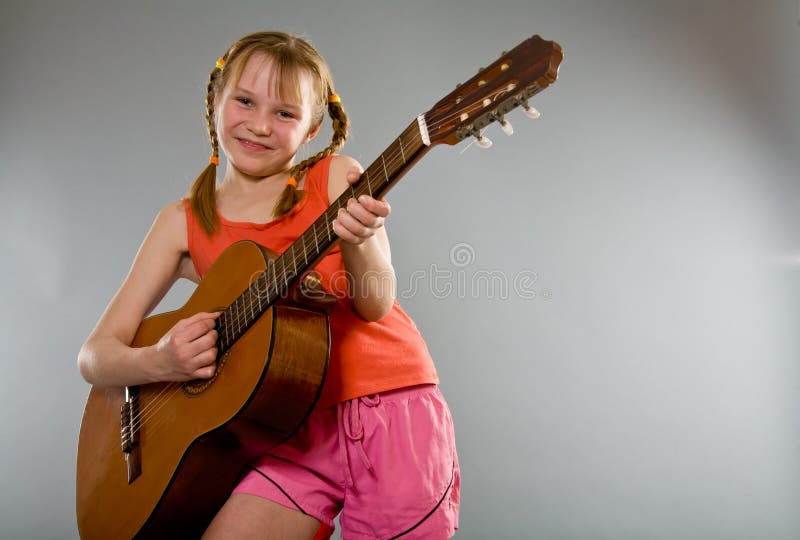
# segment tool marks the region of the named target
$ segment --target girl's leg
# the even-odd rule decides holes
[[[271,538],[293,540],[311,540],[321,525],[317,519],[255,495],[235,493],[228,500],[215,517],[203,536],[204,540],[242,540]]]

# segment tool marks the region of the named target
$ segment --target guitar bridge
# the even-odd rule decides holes
[[[120,422],[121,448],[126,462],[127,470],[128,484],[132,483],[141,473],[141,457],[139,441],[139,430],[141,422],[139,414],[138,387],[126,387],[125,392],[125,402],[121,405],[120,414],[121,418]]]

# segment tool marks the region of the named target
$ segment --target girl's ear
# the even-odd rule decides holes
[[[319,132],[321,128],[322,122],[319,122],[315,127],[311,128],[307,136],[306,144],[307,143],[311,141],[316,137]]]

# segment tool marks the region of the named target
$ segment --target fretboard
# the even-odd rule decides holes
[[[251,284],[223,313],[217,320],[219,335],[219,355],[224,354],[249,327],[277,300],[287,294],[291,286],[323,257],[340,240],[333,231],[331,224],[340,209],[346,207],[348,200],[366,194],[376,198],[383,196],[431,147],[426,139],[424,122],[419,118],[407,127],[364,172],[358,181],[350,186],[315,220],[313,224],[260,274]]]

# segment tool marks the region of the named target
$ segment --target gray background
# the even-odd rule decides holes
[[[0,115],[2,299],[0,330],[5,359],[0,391],[0,537],[60,539],[74,537],[74,468],[78,428],[88,388],[74,367],[77,351],[123,278],[158,208],[184,194],[209,155],[202,117],[205,79],[214,61],[234,39],[250,31],[275,27],[309,36],[328,59],[355,128],[345,151],[367,165],[410,120],[499,54],[535,32],[561,43],[566,54],[558,83],[533,100],[544,116],[533,123],[518,112],[509,115],[517,133],[510,139],[491,126],[494,148],[438,147],[392,192],[389,231],[403,305],[419,326],[432,351],[455,418],[464,482],[460,538],[771,539],[800,538],[800,414],[798,406],[800,207],[800,32],[797,1],[448,1],[434,2],[103,2],[2,4]],[[193,287],[181,282],[158,310],[181,306]]]

